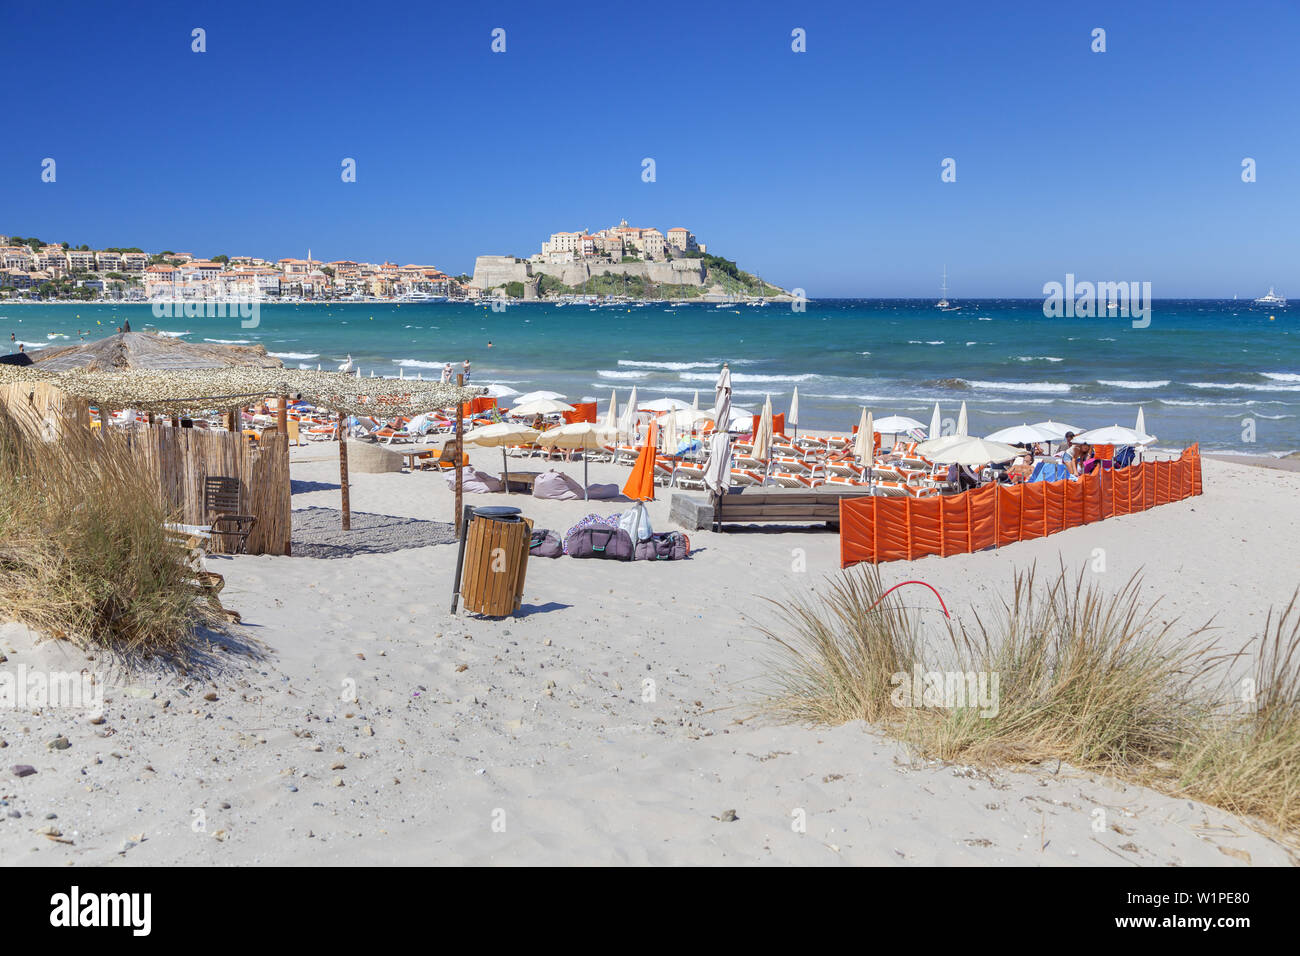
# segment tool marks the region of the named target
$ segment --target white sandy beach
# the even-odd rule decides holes
[[[112,674],[102,725],[70,711],[0,711],[0,864],[593,864],[1288,865],[1295,861],[1282,844],[1221,810],[1058,766],[989,773],[957,765],[917,762],[899,744],[860,724],[815,729],[771,724],[752,717],[767,648],[749,621],[771,621],[762,599],[807,591],[838,570],[838,536],[817,531],[693,533],[690,561],[658,564],[535,559],[529,564],[522,616],[498,621],[448,615],[456,550],[447,545],[341,559],[246,557],[209,559],[228,582],[222,597],[245,621],[231,643],[261,642],[265,655],[219,650],[220,671],[205,678]],[[1149,595],[1190,627],[1214,616],[1224,649],[1236,650],[1260,634],[1269,607],[1285,604],[1299,580],[1300,475],[1206,460],[1204,496],[985,553],[881,566],[887,583],[919,578],[936,587],[955,615],[966,620],[1007,590],[1017,568],[1080,569],[1105,548],[1104,585],[1114,589],[1143,567]],[[452,492],[439,474],[353,474],[352,510],[446,522],[452,518]],[[294,450],[295,507],[339,507],[337,446],[325,444]],[[0,630],[6,664],[69,670],[104,665],[10,625]],[[518,505],[541,526],[563,531],[584,514],[625,510],[626,502],[554,502],[486,494],[469,502]],[[668,530],[668,491],[649,507],[656,530]],[[628,469],[593,464],[591,481],[624,481]],[[472,452],[476,465],[499,472],[499,450]],[[19,780],[9,769],[29,763],[38,773]],[[656,683],[655,702],[641,701],[646,678]],[[807,572],[791,572],[798,548],[806,555]],[[1106,829],[1094,831],[1095,809],[1105,810]],[[46,749],[61,734],[71,743],[65,750]],[[55,827],[66,844],[35,832]],[[353,680],[359,701],[340,699]]]

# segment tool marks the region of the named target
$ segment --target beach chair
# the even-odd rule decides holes
[[[421,456],[420,460],[422,469],[428,468],[441,471],[454,470],[458,467],[455,452],[455,442],[447,441],[442,447],[440,455],[436,458]],[[468,453],[463,453],[460,465],[462,468],[470,463]]]
[[[704,463],[690,462],[679,462],[674,477],[675,486],[687,489],[703,489],[705,485],[703,479],[705,468]]]
[[[234,553],[244,553],[249,535],[257,520],[255,516],[240,513],[239,502],[240,483],[237,477],[209,476],[204,479],[204,513],[207,526],[211,528],[212,537],[230,541]]]
[[[763,484],[763,475],[759,472],[747,469],[733,468],[730,471],[730,484],[734,486],[746,487],[747,486],[758,486]]]
[[[775,484],[780,487],[802,489],[812,488],[822,484],[821,480],[812,478],[806,474],[797,474],[781,471],[774,471],[769,476],[769,482]]]
[[[853,445],[853,439],[848,436],[828,436],[825,441],[828,448],[834,450],[843,450],[849,448]]]
[[[675,472],[675,463],[661,458],[656,458],[654,465],[654,483],[667,486],[672,484],[673,479]]]
[[[616,463],[629,466],[634,465],[639,455],[639,448],[627,445],[622,445],[617,447]]]
[[[877,496],[902,498],[908,496],[909,492],[906,483],[899,481],[891,480],[877,481],[872,482],[872,494]]]
[[[776,469],[797,474],[812,475],[818,466],[810,463],[799,457],[782,456],[773,458],[773,467]]]
[[[744,454],[737,452],[733,457],[734,462],[736,467],[749,470],[763,471],[767,471],[767,462],[756,458],[751,454]]]
[[[906,476],[891,465],[883,463],[878,463],[873,469],[873,476],[877,482],[896,483],[900,485],[906,484]]]
[[[868,487],[869,483],[867,481],[844,475],[834,474],[827,478],[825,483],[829,485],[836,486]]]
[[[865,469],[850,459],[833,459],[824,461],[820,465],[829,478],[840,477],[857,480],[862,479],[865,475]]]

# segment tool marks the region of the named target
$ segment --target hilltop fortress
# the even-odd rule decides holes
[[[568,290],[581,291],[599,279],[617,279],[643,287],[672,286],[678,293],[705,297],[752,291],[765,295],[779,295],[782,291],[736,269],[734,264],[709,255],[706,249],[686,227],[675,227],[664,233],[655,228],[631,227],[625,219],[620,224],[594,233],[586,230],[555,233],[541,244],[541,251],[525,259],[513,256],[489,255],[477,257],[470,287],[482,293],[518,282],[523,287],[523,299],[542,298],[558,284]],[[725,275],[714,274],[720,264]]]

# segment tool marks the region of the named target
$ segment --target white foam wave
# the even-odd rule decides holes
[[[794,375],[768,375],[753,373],[732,373],[732,382],[762,383],[767,382],[777,383],[786,382],[799,382],[813,380],[820,376],[809,373]],[[716,382],[717,374],[684,372],[679,375],[679,379],[683,381],[699,381]]]
[[[1016,360],[1021,362],[1044,361],[1054,363],[1058,363],[1063,361],[1063,358],[1059,357],[1045,356],[1019,356]]]
[[[1194,388],[1205,389],[1240,390],[1276,392],[1295,392],[1300,391],[1300,384],[1294,385],[1279,385],[1244,383],[1190,382],[1189,385]]]
[[[1295,383],[1300,383],[1300,374],[1292,373],[1276,373],[1264,372],[1260,374],[1267,378],[1277,381]]]
[[[602,378],[618,380],[635,379],[644,379],[651,375],[651,371],[627,371],[598,370],[597,374]]]
[[[267,354],[272,357],[294,360],[303,360],[319,358],[321,353],[306,353],[284,352],[268,352]]]
[[[1098,384],[1104,385],[1110,387],[1129,389],[1139,389],[1160,388],[1170,385],[1170,380],[1137,381],[1127,380],[1098,380]]]
[[[668,371],[681,371],[699,368],[720,368],[721,362],[671,362],[628,360],[619,359],[617,365],[636,368],[657,369]]]
[[[1062,393],[1069,392],[1073,386],[1067,383],[1057,383],[1045,382],[1041,383],[986,381],[969,381],[968,383],[972,388],[1005,391],[1039,392],[1050,393]]]

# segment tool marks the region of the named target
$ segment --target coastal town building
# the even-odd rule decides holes
[[[372,263],[349,260],[320,261],[313,258],[309,249],[307,258],[286,257],[275,261],[244,254],[207,260],[188,253],[125,252],[66,248],[64,244],[50,244],[0,237],[0,289],[6,297],[30,295],[65,296],[74,288],[120,299],[216,299],[249,298],[263,301],[283,297],[315,299],[375,297],[382,298],[465,296],[468,291],[456,280],[434,266],[420,264]],[[586,244],[576,242],[567,247],[590,253],[598,247],[588,235]],[[65,285],[57,284],[69,278],[76,280]]]
[[[706,248],[698,243],[695,236],[684,227],[675,227],[666,234],[653,227],[635,227],[622,220],[618,225],[592,233],[587,230],[554,233],[542,244],[540,253],[531,257],[530,261],[551,264],[561,264],[591,259],[604,259],[616,261],[629,257],[651,261],[661,261],[671,257],[673,253],[706,252]]]

